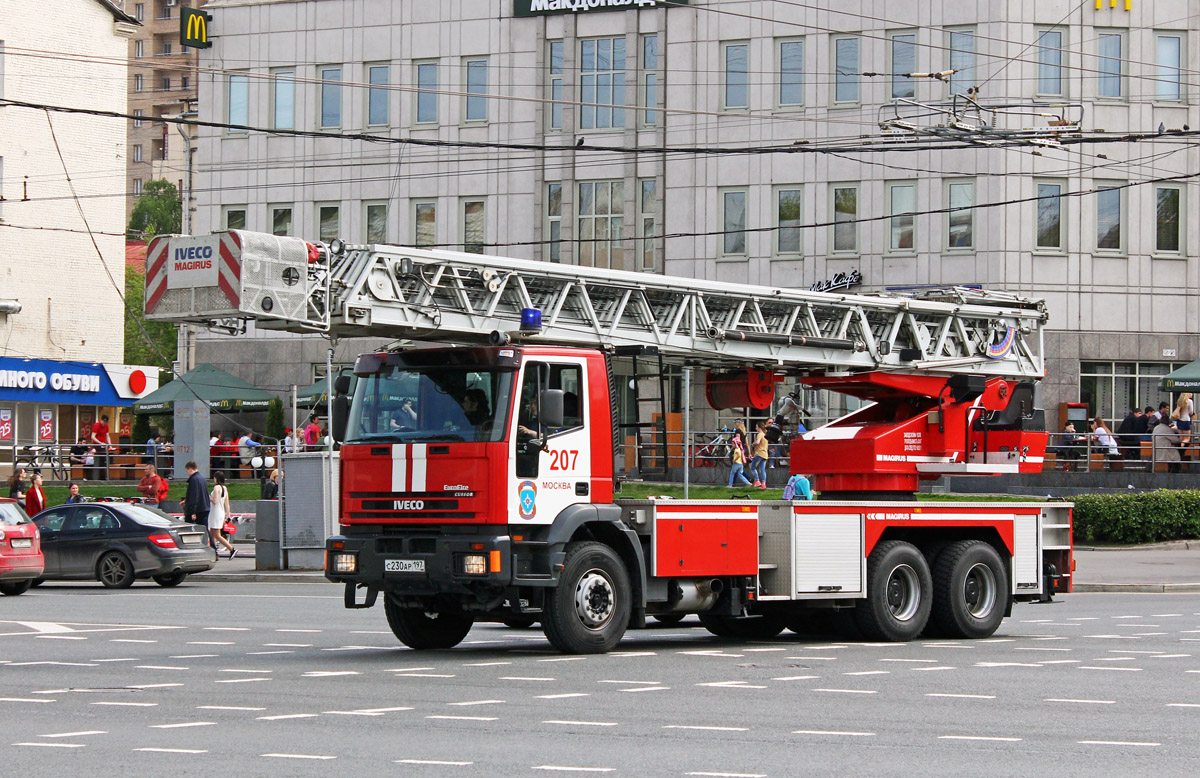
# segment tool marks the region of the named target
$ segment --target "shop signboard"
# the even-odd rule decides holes
[[[0,443],[11,443],[14,438],[14,429],[13,410],[10,408],[0,408]]]
[[[32,402],[40,405],[69,404],[96,406],[127,406],[134,400],[158,388],[157,369],[137,366],[0,357],[0,402]]]
[[[55,442],[55,428],[54,409],[39,409],[38,416],[38,443],[51,443]]]
[[[513,0],[513,16],[522,17],[556,14],[644,9],[669,8],[675,6],[687,5],[688,0]]]

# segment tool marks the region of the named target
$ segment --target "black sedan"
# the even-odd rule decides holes
[[[33,518],[41,533],[41,543],[45,561],[44,573],[39,580],[98,580],[107,588],[126,588],[137,579],[151,578],[163,587],[173,587],[181,583],[189,573],[206,571],[214,566],[217,558],[215,550],[207,545],[205,532],[196,526],[175,520],[155,508],[113,502],[64,505],[42,511]]]

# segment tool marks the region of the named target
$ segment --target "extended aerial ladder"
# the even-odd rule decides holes
[[[1024,433],[1041,429],[1033,383],[1044,376],[1043,331],[1048,316],[1042,301],[960,286],[877,296],[754,286],[411,247],[326,245],[244,231],[231,231],[204,237],[159,237],[147,248],[147,318],[192,322],[236,332],[249,319],[262,328],[325,332],[333,336],[380,336],[396,340],[495,345],[512,341],[610,349],[617,353],[645,353],[706,370],[713,407],[770,407],[776,381],[786,378],[876,401],[874,405],[808,435],[808,442],[824,441],[829,448],[802,448],[793,469],[825,474],[827,492],[913,492],[919,478],[935,478],[944,473],[996,473],[1040,469],[1046,439]],[[835,460],[805,453],[831,449],[843,454]]]

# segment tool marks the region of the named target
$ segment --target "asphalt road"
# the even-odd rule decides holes
[[[576,658],[554,653],[539,631],[480,625],[452,652],[415,652],[401,647],[388,632],[381,609],[344,611],[338,587],[321,584],[188,584],[172,591],[141,583],[121,593],[89,585],[44,586],[19,597],[0,598],[0,761],[5,776],[188,775],[518,776],[603,774],[617,776],[1086,776],[1193,775],[1200,758],[1200,594],[1082,594],[1048,605],[1021,605],[992,640],[882,644],[805,639],[787,633],[773,641],[741,642],[713,638],[693,620],[629,634],[616,653]]]

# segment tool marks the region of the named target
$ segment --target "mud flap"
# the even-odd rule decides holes
[[[358,603],[356,596],[356,589],[358,585],[352,582],[346,582],[344,593],[344,606],[348,609],[359,609],[370,608],[374,606],[376,602],[379,591],[379,589],[363,585],[367,590],[365,598],[363,603]]]

